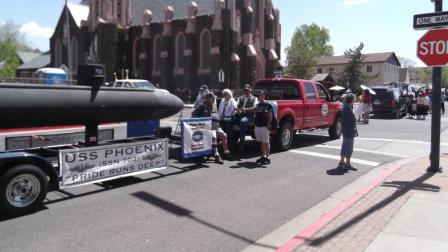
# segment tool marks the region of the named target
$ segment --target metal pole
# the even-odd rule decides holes
[[[440,141],[441,119],[441,83],[442,71],[441,67],[433,67],[433,71],[432,80],[433,84],[432,89],[432,102],[431,141],[430,168],[428,168],[428,172],[441,172],[440,161]],[[435,0],[435,12],[442,12],[442,0]]]
[[[67,3],[67,0],[65,2],[65,26],[67,41],[67,47],[68,71],[67,76],[69,81],[72,77],[72,71],[71,52],[70,34],[69,15],[69,11]]]

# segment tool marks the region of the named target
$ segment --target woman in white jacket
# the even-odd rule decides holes
[[[417,100],[417,119],[420,120],[420,119],[425,120],[428,113],[430,101],[428,97],[427,97],[425,93],[421,92],[422,93],[419,93]]]
[[[232,143],[233,119],[237,105],[237,103],[233,97],[232,91],[228,89],[224,89],[222,92],[223,96],[223,98],[220,104],[219,105],[218,111],[220,119],[225,130],[227,135],[228,144]]]

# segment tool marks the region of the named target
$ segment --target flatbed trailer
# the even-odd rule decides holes
[[[168,159],[168,139],[159,139],[151,137],[141,137],[107,141],[94,146],[88,147],[83,143],[68,145],[64,145],[0,152],[0,211],[10,216],[17,216],[26,214],[36,211],[41,207],[48,192],[73,187],[106,181],[160,170],[167,167]]]

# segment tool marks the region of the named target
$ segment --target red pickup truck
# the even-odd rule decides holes
[[[267,95],[266,99],[276,103],[277,119],[279,123],[279,127],[271,132],[273,140],[274,147],[282,151],[288,150],[291,146],[294,138],[294,134],[303,130],[311,129],[328,128],[330,139],[338,139],[341,135],[341,117],[342,103],[333,100],[331,96],[324,86],[316,81],[287,78],[279,79],[262,79],[257,81],[254,88],[256,90],[267,90]]]

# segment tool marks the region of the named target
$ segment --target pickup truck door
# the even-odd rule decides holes
[[[319,101],[321,105],[321,111],[320,109],[321,115],[321,125],[324,126],[330,125],[334,120],[335,114],[336,114],[336,110],[334,106],[331,106],[330,101],[330,96],[329,94],[324,87],[320,84],[316,83],[316,87],[318,92]]]
[[[322,124],[321,109],[322,105],[318,98],[317,93],[317,91],[313,82],[303,82],[305,98],[304,96],[305,101],[304,106],[304,128],[311,128],[316,127]]]

